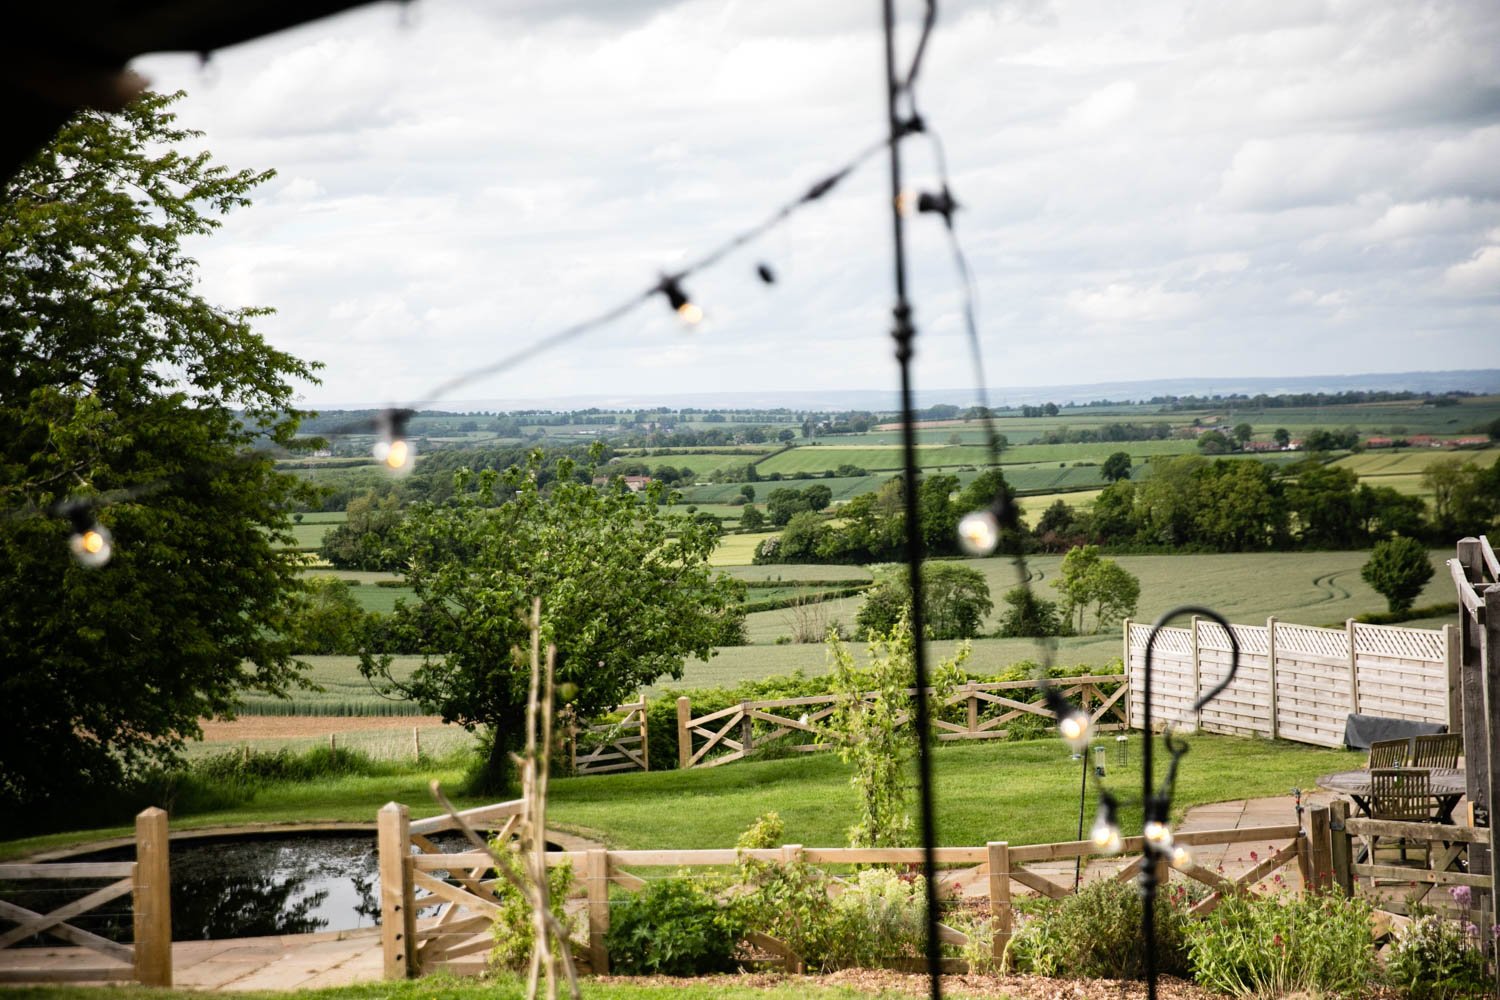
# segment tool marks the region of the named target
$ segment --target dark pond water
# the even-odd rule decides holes
[[[374,834],[329,834],[174,841],[171,845],[171,896],[173,939],[178,941],[305,933],[373,927],[379,924],[378,862]],[[35,881],[6,886],[5,898],[28,909],[46,913],[101,887],[102,882]],[[119,941],[131,941],[131,900],[128,894],[69,922],[83,929]],[[133,846],[74,857],[70,861],[126,861],[134,859]],[[461,838],[440,836],[435,839],[441,849],[456,852],[469,849]],[[56,944],[55,939],[38,938],[32,944]],[[419,909],[419,916],[433,915],[435,908]]]

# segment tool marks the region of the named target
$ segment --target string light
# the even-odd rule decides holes
[[[960,546],[966,554],[973,556],[987,556],[993,553],[998,546],[1000,538],[1000,526],[998,518],[992,510],[981,510],[968,513],[960,519],[957,531]]]
[[[416,448],[408,438],[407,425],[414,412],[408,409],[389,409],[381,413],[376,419],[376,426],[380,436],[372,450],[373,457],[390,471],[398,475],[405,475],[415,466]]]
[[[768,285],[776,283],[776,274],[769,264],[765,262],[759,262],[756,268],[756,274],[763,283]]]
[[[1078,708],[1072,705],[1053,687],[1049,685],[1045,690],[1045,703],[1056,719],[1059,733],[1068,746],[1076,752],[1080,752],[1088,746],[1091,733],[1091,724],[1088,716]]]
[[[1184,846],[1179,844],[1175,844],[1172,849],[1170,862],[1173,867],[1179,870],[1185,870],[1193,866],[1194,862],[1191,852]]]
[[[696,325],[703,319],[703,310],[691,300],[681,286],[678,276],[663,276],[657,289],[666,297],[669,305],[689,327]]]
[[[69,549],[75,561],[84,568],[93,569],[103,567],[111,560],[113,549],[113,539],[107,528],[97,522],[93,514],[91,502],[75,500],[65,502],[56,511],[69,520],[72,530],[69,540]]]
[[[1123,846],[1123,840],[1118,823],[1118,804],[1114,796],[1106,790],[1101,789],[1095,821],[1090,832],[1090,840],[1095,849],[1104,854],[1111,855],[1119,853]]]

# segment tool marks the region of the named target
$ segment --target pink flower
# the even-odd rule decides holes
[[[1249,855],[1252,862],[1255,862],[1259,860],[1258,853],[1252,850]]]
[[[1449,891],[1456,905],[1463,908],[1467,908],[1471,906],[1472,898],[1472,893],[1470,887],[1463,885],[1453,886]]]

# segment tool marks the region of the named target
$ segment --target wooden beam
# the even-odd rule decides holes
[[[135,862],[83,863],[52,862],[48,863],[22,863],[0,864],[0,881],[19,879],[60,879],[129,878],[134,874]]]
[[[126,878],[94,891],[85,896],[49,912],[29,918],[0,936],[0,949],[5,949],[31,936],[49,932],[58,925],[132,891],[134,878]]]
[[[988,870],[988,890],[992,931],[992,954],[997,963],[1003,962],[1012,935],[1013,917],[1010,887],[1010,865],[1008,842],[991,842],[987,844]]]
[[[384,978],[389,980],[402,979],[415,975],[413,971],[415,918],[408,904],[409,895],[407,882],[416,872],[407,860],[410,850],[410,832],[409,813],[406,806],[391,801],[379,811],[377,819],[377,840],[381,909],[381,931]]]
[[[111,941],[103,937],[74,927],[68,924],[60,924],[49,929],[49,933],[56,937],[95,951],[122,962],[134,964],[134,953],[131,947]],[[31,919],[42,917],[43,915],[0,899],[0,917],[18,923]]]
[[[609,856],[607,850],[588,850],[585,869],[588,909],[589,950],[591,967],[595,975],[606,975],[609,970],[609,957],[605,942],[610,922],[608,902],[609,872]]]

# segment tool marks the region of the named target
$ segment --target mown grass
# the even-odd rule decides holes
[[[557,828],[595,838],[614,848],[665,849],[728,847],[758,815],[775,809],[785,822],[787,842],[834,847],[846,843],[848,827],[856,821],[856,799],[848,767],[830,752],[779,760],[742,762],[717,768],[554,779],[548,817]],[[945,845],[977,845],[992,840],[1029,843],[1069,840],[1076,836],[1079,767],[1059,740],[1049,738],[1019,743],[940,744],[934,755],[938,840]],[[456,757],[421,765],[383,764],[370,773],[264,785],[248,803],[172,819],[175,828],[274,822],[373,821],[378,808],[392,800],[408,804],[415,818],[436,813],[427,782],[436,778],[451,794],[463,785],[465,760]],[[1238,798],[1287,795],[1287,821],[1293,820],[1289,788],[1310,788],[1319,774],[1356,767],[1360,754],[1268,741],[1199,734],[1178,776],[1177,807]],[[127,833],[125,826],[0,843],[0,858]],[[1135,765],[1107,778],[1128,803],[1138,780],[1140,736],[1132,733],[1128,748]],[[1127,805],[1123,817],[1127,828],[1140,823],[1139,807]],[[1107,736],[1111,771],[1116,767],[1114,739]],[[460,805],[482,804],[479,798],[459,795]]]

